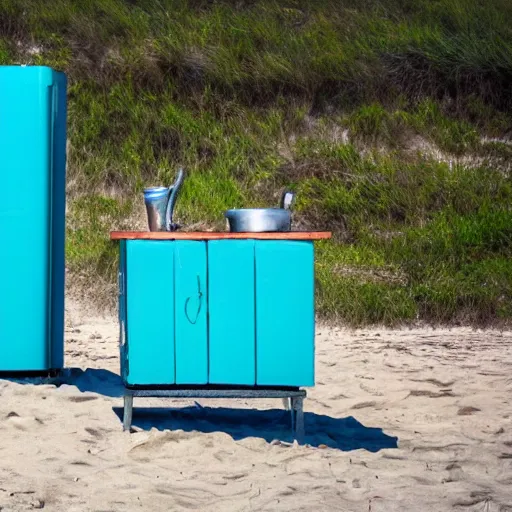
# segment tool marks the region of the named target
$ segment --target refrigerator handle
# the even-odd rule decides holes
[[[58,102],[56,98],[57,87],[53,84],[48,86],[47,92],[48,96],[49,128],[49,186],[48,195],[49,199],[48,218],[48,231],[49,235],[48,242],[48,286],[47,327],[47,367],[52,368],[54,362],[53,359],[54,329],[52,320],[53,314],[52,308],[53,300],[53,295],[52,291],[53,283],[53,233],[54,183],[54,163],[55,113],[54,109]]]

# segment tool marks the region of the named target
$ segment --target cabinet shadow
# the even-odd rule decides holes
[[[224,407],[203,407],[199,405],[179,408],[174,407],[162,408],[138,406],[136,397],[133,412],[132,426],[147,430],[151,428],[200,432],[206,433],[221,432],[228,434],[236,441],[251,437],[261,438],[270,443],[274,440],[292,442],[292,438],[290,412],[283,409],[271,409],[265,410]],[[304,443],[317,447],[325,446],[343,451],[362,449],[374,452],[387,448],[398,448],[398,438],[384,433],[381,428],[367,427],[353,417],[337,418],[306,411],[304,415],[306,433]],[[80,392],[95,393],[112,398],[121,398],[124,394],[124,388],[120,375],[104,369],[88,369],[68,368],[51,377],[19,375],[1,376],[20,384],[46,384],[75,386]],[[122,428],[123,407],[112,407],[120,422],[119,428]],[[307,409],[308,403],[307,398],[305,404]],[[156,399],[167,401],[171,399]]]
[[[265,410],[216,407],[204,407],[197,405],[180,408],[133,407],[132,426],[145,430],[156,428],[160,430],[182,430],[188,432],[197,431],[205,433],[222,432],[227,434],[235,440],[240,440],[251,437],[261,438],[270,443],[274,440],[293,442],[290,419],[290,412],[283,409],[273,409]],[[398,448],[398,438],[385,434],[381,428],[367,427],[353,417],[337,418],[305,411],[304,416],[306,433],[304,443],[316,447],[325,446],[343,451],[364,449],[374,453],[384,448]],[[113,409],[122,422],[123,407],[114,407]]]

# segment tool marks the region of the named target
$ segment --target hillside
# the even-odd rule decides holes
[[[141,190],[149,184],[170,184],[179,165],[189,172],[175,215],[185,227],[224,228],[223,210],[234,207],[275,205],[285,185],[297,191],[296,225],[334,231],[335,238],[317,246],[317,308],[321,316],[353,324],[425,321],[436,323],[500,324],[512,320],[512,24],[512,3],[508,0],[319,0],[313,1],[117,0],[0,0],[0,64],[45,64],[67,72],[69,80],[69,125],[67,258],[72,291],[87,293],[103,304],[115,304],[116,247],[107,240],[110,229],[145,227]]]

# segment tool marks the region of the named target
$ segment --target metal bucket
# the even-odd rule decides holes
[[[144,200],[148,217],[148,222],[150,231],[166,231],[166,212],[169,199],[170,189],[166,187],[158,186],[160,187],[152,187],[144,189]]]

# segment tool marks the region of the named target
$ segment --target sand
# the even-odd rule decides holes
[[[306,401],[306,445],[299,446],[291,441],[288,417],[280,401],[203,401],[135,400],[134,433],[123,432],[120,420],[122,402],[117,351],[117,319],[92,317],[72,303],[67,311],[66,366],[60,385],[36,378],[24,383],[0,379],[0,508],[1,512],[40,509],[51,511],[316,511],[512,511],[512,333],[467,329],[348,330],[321,326],[317,329],[316,384]]]

